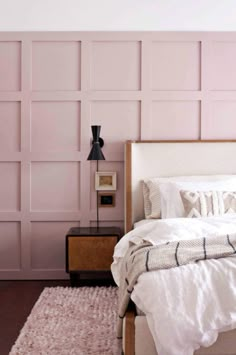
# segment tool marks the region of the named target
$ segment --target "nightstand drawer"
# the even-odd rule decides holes
[[[117,242],[117,236],[68,236],[68,271],[95,271],[110,270],[114,248]]]

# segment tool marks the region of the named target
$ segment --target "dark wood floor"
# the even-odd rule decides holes
[[[0,281],[0,355],[8,355],[12,346],[17,338],[21,329],[30,313],[33,306],[41,293],[45,287],[70,286],[69,281],[63,280],[58,280],[54,281]],[[101,282],[101,283],[90,281],[85,281],[79,285],[84,286],[107,285],[106,283]]]

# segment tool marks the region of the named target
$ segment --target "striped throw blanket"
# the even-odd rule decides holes
[[[122,266],[122,279],[119,290],[119,306],[118,337],[122,337],[122,324],[132,291],[138,278],[142,273],[157,270],[177,267],[202,260],[222,258],[236,255],[236,233],[234,234],[205,238],[199,238],[190,240],[172,241],[160,245],[154,246],[146,242],[140,245],[135,245],[130,248],[124,258]]]

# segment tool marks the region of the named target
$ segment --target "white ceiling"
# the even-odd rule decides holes
[[[136,30],[185,31],[232,31],[236,30],[236,0],[0,0],[0,31],[31,31],[35,30],[44,31],[51,30],[70,31],[103,30],[107,31]]]

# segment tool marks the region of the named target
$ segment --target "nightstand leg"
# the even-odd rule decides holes
[[[76,286],[79,279],[80,278],[78,273],[70,273],[70,281],[71,287],[75,287]]]

